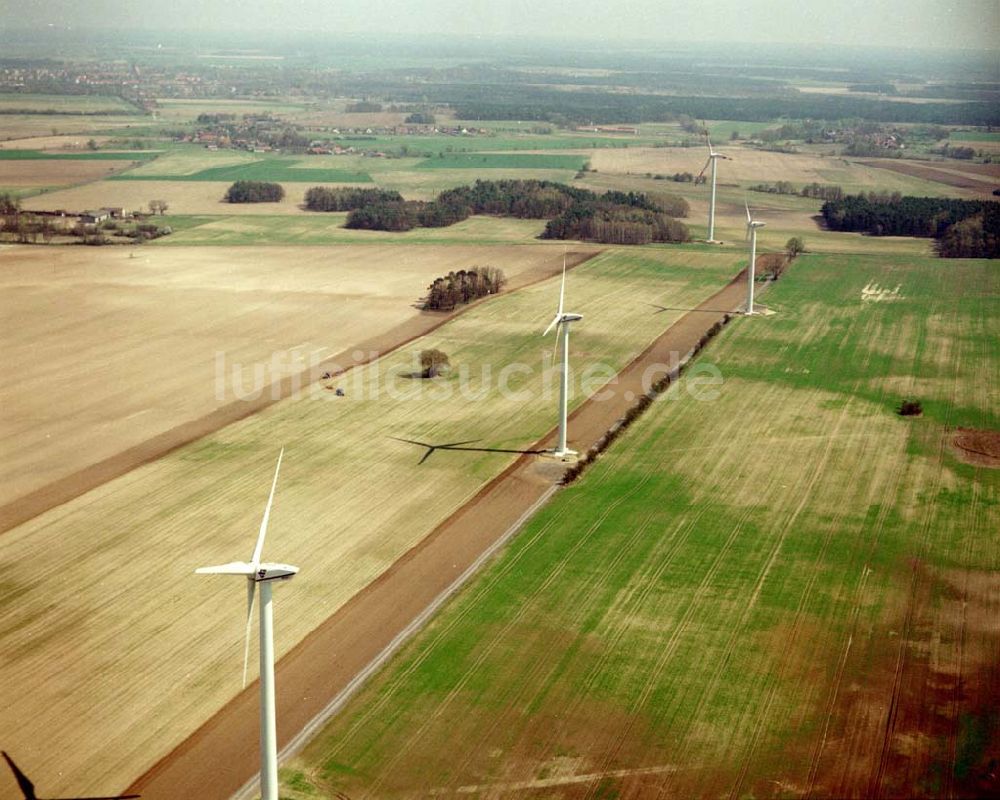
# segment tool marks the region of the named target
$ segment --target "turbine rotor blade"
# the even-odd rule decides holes
[[[556,315],[544,331],[542,335],[545,336],[559,323],[562,317],[561,310],[560,313]]]
[[[701,170],[697,177],[700,179],[702,178],[710,165],[712,161],[711,155]]]
[[[258,539],[250,562],[255,565],[260,562],[270,514],[283,455],[284,448],[282,447],[278,459],[275,471],[269,496],[260,528]]]
[[[566,255],[564,251],[563,266],[558,310],[558,316],[562,316],[563,312],[566,276]]]
[[[256,584],[252,579],[248,579],[247,584],[247,615],[245,633],[245,639],[242,683],[244,689],[247,683],[247,678],[249,654],[252,620],[256,590]]]
[[[746,211],[747,223],[749,226],[752,222],[752,216],[749,207],[748,202],[745,197],[745,207]]]

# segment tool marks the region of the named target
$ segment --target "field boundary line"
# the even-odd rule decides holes
[[[555,483],[547,489],[503,534],[483,551],[452,583],[441,592],[360,671],[356,674],[348,684],[282,748],[278,755],[279,763],[297,754],[322,726],[326,724],[399,649],[428,622],[446,601],[466,584],[530,519],[543,506],[563,487]],[[252,800],[259,785],[259,776],[255,776],[231,796],[233,800]]]

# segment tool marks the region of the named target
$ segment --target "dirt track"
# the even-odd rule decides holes
[[[279,748],[284,747],[481,555],[560,479],[563,467],[550,459],[525,454],[374,581],[362,590],[277,664]],[[229,798],[254,776],[258,767],[258,688],[254,683],[127,789],[149,800],[175,800],[180,797]],[[728,285],[679,320],[621,372],[602,400],[588,400],[571,415],[570,446],[582,452],[596,442],[625,412],[648,386],[647,369],[658,364],[673,367],[724,314],[740,307],[746,296],[742,273]],[[551,446],[556,432],[552,431],[531,450]]]

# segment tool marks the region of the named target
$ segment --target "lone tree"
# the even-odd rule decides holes
[[[805,248],[803,240],[798,237],[792,237],[786,242],[785,249],[786,253],[790,259],[793,259],[803,252],[804,252]]]
[[[427,378],[432,378],[437,376],[443,368],[447,367],[450,363],[448,355],[442,351],[437,349],[427,349],[420,352],[420,361],[422,369],[422,377]]]

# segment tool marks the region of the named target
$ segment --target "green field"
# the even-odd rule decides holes
[[[424,160],[417,165],[417,169],[514,169],[537,170],[543,169],[566,170],[581,170],[587,162],[586,156],[515,153],[448,153],[441,156]]]
[[[0,160],[80,160],[151,161],[160,155],[159,151],[138,150],[116,151],[97,151],[59,152],[13,149],[0,149]]]
[[[973,131],[967,130],[957,130],[952,132],[949,138],[951,140],[973,142],[1000,142],[1000,132],[996,131],[989,131],[977,130]]]
[[[1000,428],[999,274],[994,263],[891,257],[805,256],[764,298],[777,314],[734,321],[698,361],[717,363],[724,379],[715,396],[693,397],[694,372],[674,386],[585,476],[543,509],[484,572],[393,660],[303,752],[283,768],[283,797],[450,795],[559,797],[984,796],[981,782],[998,750],[996,717],[1000,546],[1000,473],[959,461],[948,443],[953,426]],[[923,399],[923,417],[900,419],[894,406],[907,395]],[[897,293],[878,302],[861,296],[875,285]]]
[[[279,182],[348,183],[371,182],[369,174],[338,169],[319,169],[297,166],[303,162],[295,158],[266,158],[245,163],[206,168],[190,174],[170,174],[126,173],[115,177],[114,180],[185,181],[226,181],[249,180]]]

